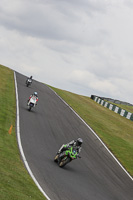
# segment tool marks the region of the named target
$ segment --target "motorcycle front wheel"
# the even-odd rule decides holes
[[[58,162],[58,159],[59,155],[57,154],[54,159],[54,162]]]
[[[61,168],[65,166],[65,165],[71,161],[71,159],[69,158],[65,158],[67,157],[63,158],[59,164],[59,168],[60,166]]]

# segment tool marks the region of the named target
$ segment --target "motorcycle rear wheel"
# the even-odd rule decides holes
[[[28,110],[31,111],[31,106],[29,106]]]
[[[28,81],[26,84],[27,88],[29,85]]]

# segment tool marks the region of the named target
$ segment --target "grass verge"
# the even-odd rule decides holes
[[[24,166],[23,162],[21,161],[17,143],[15,130],[16,112],[16,107],[14,79],[14,75],[12,70],[1,65],[0,66],[0,200],[30,200],[28,199],[35,200],[41,200],[46,199],[39,190],[32,180]],[[8,132],[12,124],[13,128],[10,135]]]
[[[132,177],[133,175],[133,122],[108,109],[98,104],[88,97],[83,96],[79,95],[69,92],[55,88],[50,86],[53,90],[67,102],[84,120],[97,134],[103,141],[111,151],[117,158],[128,172],[129,172]]]

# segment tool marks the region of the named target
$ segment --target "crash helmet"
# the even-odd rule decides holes
[[[30,79],[32,79],[32,76],[30,76]]]
[[[34,95],[37,96],[38,95],[37,92],[34,92]]]
[[[81,146],[83,142],[82,138],[78,138],[76,142],[77,147],[78,146]]]

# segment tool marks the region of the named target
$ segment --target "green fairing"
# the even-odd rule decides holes
[[[77,154],[77,152],[74,154],[72,150],[73,150],[73,147],[70,147],[69,150],[66,150],[65,154],[68,155],[68,152],[70,154],[71,158],[76,158]]]

